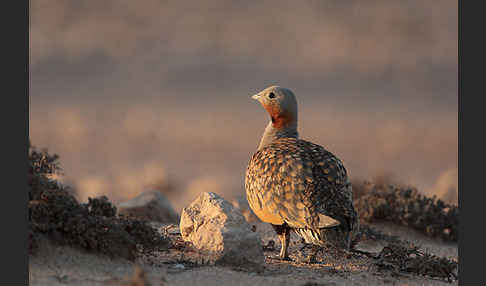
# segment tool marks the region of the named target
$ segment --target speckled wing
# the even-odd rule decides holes
[[[320,146],[307,141],[293,138],[283,138],[275,141],[271,144],[258,151],[252,156],[246,172],[245,185],[249,205],[255,213],[262,221],[274,224],[282,224],[286,222],[290,227],[319,229],[324,224],[330,225],[336,220],[350,230],[356,219],[356,213],[352,204],[352,192],[346,171],[340,160]]]

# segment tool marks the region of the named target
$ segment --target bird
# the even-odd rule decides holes
[[[258,148],[249,161],[245,176],[245,185],[246,195],[250,208],[261,221],[271,224],[281,242],[280,259],[289,261],[288,250],[291,232],[301,237],[308,244],[319,246],[333,245],[342,249],[350,250],[351,244],[359,229],[359,219],[352,202],[352,186],[347,172],[341,160],[322,146],[299,138],[297,127],[298,123],[298,112],[296,96],[290,89],[278,86],[271,86],[252,96],[256,100],[263,106],[270,116],[270,120],[260,141]]]

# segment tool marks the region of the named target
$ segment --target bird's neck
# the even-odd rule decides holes
[[[280,128],[276,127],[274,122],[270,121],[266,128],[262,138],[259,145],[258,150],[260,150],[274,141],[281,138],[298,138],[297,126],[297,122],[295,121],[291,123],[281,127]]]

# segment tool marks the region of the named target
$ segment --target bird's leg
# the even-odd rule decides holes
[[[289,260],[288,253],[288,248],[290,240],[290,229],[286,224],[280,225],[273,225],[272,223],[272,225],[278,236],[281,242],[281,246],[280,257],[283,260]]]
[[[286,228],[283,234],[279,235],[280,240],[282,245],[280,253],[280,258],[284,260],[288,260],[289,259],[288,254],[288,248],[290,241],[290,232],[288,228]]]

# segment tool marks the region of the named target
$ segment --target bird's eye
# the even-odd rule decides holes
[[[272,92],[267,96],[272,99],[275,98],[275,94]]]

